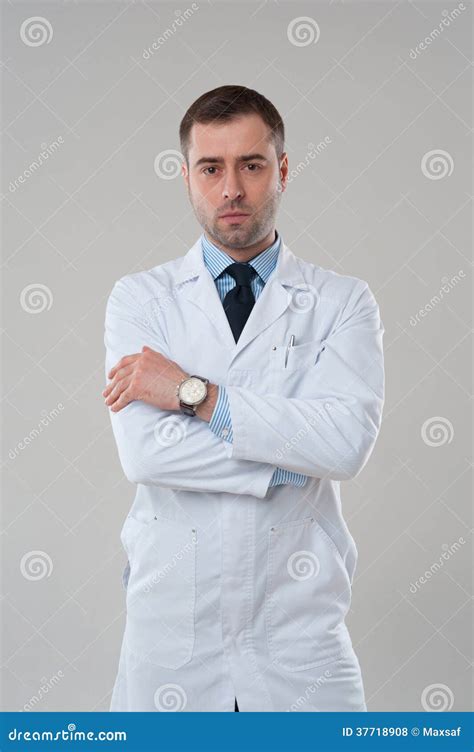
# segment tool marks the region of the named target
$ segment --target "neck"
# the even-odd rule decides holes
[[[241,262],[247,262],[249,261],[274,243],[276,239],[276,233],[275,229],[272,229],[267,236],[257,243],[251,245],[241,249],[229,248],[221,243],[206,231],[205,233],[209,240],[221,250],[228,254],[234,261]]]

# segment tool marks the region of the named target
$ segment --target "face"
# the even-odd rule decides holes
[[[287,188],[288,162],[286,153],[278,159],[273,141],[269,140],[270,130],[259,115],[253,114],[238,117],[222,123],[193,124],[188,155],[189,169],[183,164],[182,173],[186,182],[189,198],[198,221],[212,241],[224,249],[235,250],[256,248],[260,244],[273,242],[276,216],[283,191]],[[240,212],[239,216],[225,217],[230,212]]]

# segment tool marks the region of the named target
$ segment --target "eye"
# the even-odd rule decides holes
[[[206,168],[202,171],[205,175],[206,173],[206,171],[209,170],[214,170],[218,169],[214,166],[209,166],[211,167]],[[210,174],[214,174],[216,173],[212,173]]]
[[[246,166],[250,168],[253,167],[257,169],[253,170],[249,170],[252,171],[257,171],[261,169],[262,169],[260,164],[255,163],[250,163],[246,165]]]

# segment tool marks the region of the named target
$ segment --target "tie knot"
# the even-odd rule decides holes
[[[248,263],[236,262],[230,265],[224,270],[235,279],[237,286],[250,286],[251,281],[257,273],[255,269]]]

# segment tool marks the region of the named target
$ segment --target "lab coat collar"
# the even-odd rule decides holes
[[[291,302],[294,288],[308,289],[308,285],[304,278],[298,259],[284,242],[282,237],[276,266],[255,304],[237,343],[236,344],[214,281],[204,262],[200,236],[185,255],[175,278],[175,285],[182,287],[181,291],[184,296],[202,310],[232,353],[233,359],[247,345],[284,313]]]

